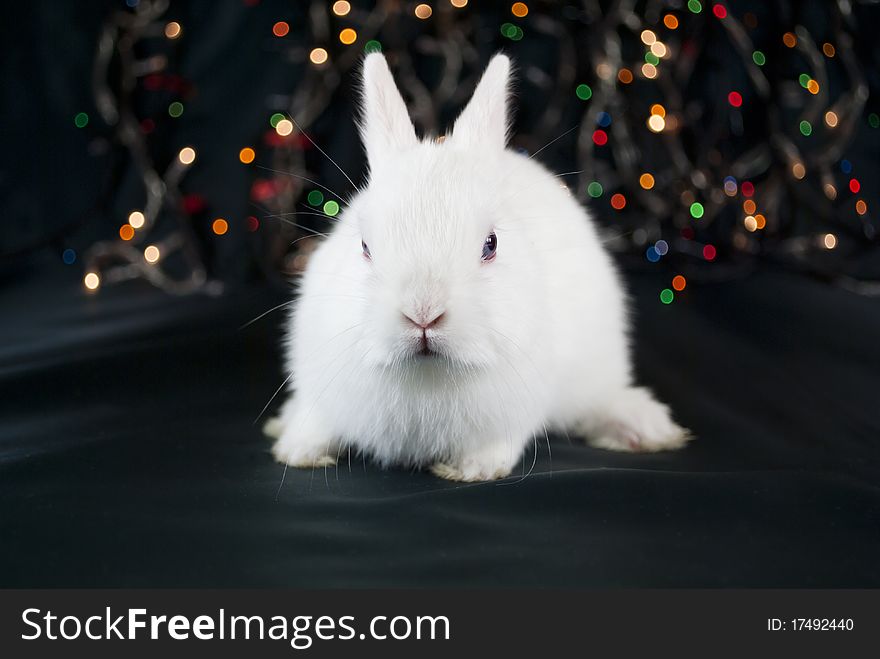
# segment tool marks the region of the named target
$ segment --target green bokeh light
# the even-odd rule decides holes
[[[269,122],[271,127],[275,128],[279,122],[286,117],[281,113],[275,113],[271,115]]]
[[[763,52],[759,50],[755,50],[752,55],[752,58],[755,64],[759,66],[763,66],[766,62],[766,57]]]
[[[586,84],[579,84],[576,88],[575,92],[578,98],[585,101],[590,99],[592,95],[592,90],[590,86]]]
[[[518,26],[509,22],[501,25],[500,30],[502,35],[514,41],[518,41],[522,39],[524,35],[524,31]]]
[[[331,200],[325,203],[323,207],[324,213],[329,216],[336,216],[339,212],[340,208],[338,202]]]
[[[876,128],[880,127],[880,116],[876,113],[871,112],[868,116],[868,122],[871,127],[876,129]]]
[[[366,42],[363,50],[367,53],[380,52],[382,51],[382,44],[377,40],[370,39]]]
[[[655,66],[659,64],[661,59],[652,52],[648,51],[644,56],[645,62],[651,64]]]
[[[74,116],[74,122],[77,128],[83,128],[87,125],[89,121],[89,117],[87,113],[83,112],[80,112]]]
[[[316,207],[321,205],[324,201],[324,197],[323,193],[319,190],[311,190],[307,196],[307,200],[309,204]]]
[[[703,206],[700,202],[695,202],[690,205],[690,213],[693,218],[698,219],[703,217],[705,211]]]
[[[698,0],[688,0],[687,4],[688,8],[691,12],[696,14],[701,12],[703,8],[701,2]]]
[[[587,187],[587,191],[589,195],[593,198],[598,198],[602,196],[603,192],[603,186],[597,181],[592,181]]]
[[[171,117],[176,118],[180,117],[184,111],[184,107],[182,103],[178,101],[173,101],[168,107],[168,113]]]
[[[660,291],[660,301],[664,304],[671,304],[674,298],[674,294],[672,290],[667,288]]]
[[[803,88],[807,88],[811,78],[808,74],[804,73],[802,73],[799,77],[799,83]]]
[[[811,135],[812,131],[812,124],[808,121],[804,120],[799,123],[799,128],[802,135],[807,136]]]

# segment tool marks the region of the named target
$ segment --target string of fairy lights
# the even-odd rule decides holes
[[[777,253],[811,265],[818,251],[835,250],[839,245],[838,231],[846,231],[848,242],[870,242],[876,238],[876,226],[844,152],[863,119],[868,90],[853,49],[851,4],[830,2],[834,39],[818,45],[803,25],[781,34],[777,45],[765,31],[763,50],[756,45],[752,35],[761,35],[758,15],[749,11],[737,18],[725,4],[689,0],[683,8],[674,3],[658,3],[638,16],[631,11],[635,3],[618,3],[603,19],[598,54],[592,63],[595,89],[584,82],[576,88],[577,97],[588,103],[578,138],[581,189],[598,201],[609,187],[616,189],[607,199],[612,210],[621,211],[634,201],[641,213],[621,221],[631,228],[629,245],[642,249],[647,261],[655,263],[670,255],[694,269],[694,262],[714,263],[722,251],[729,260],[761,254],[769,243]],[[684,94],[700,74],[696,61],[730,47],[738,56],[743,75],[718,76],[714,86],[720,99],[712,106],[700,106]],[[660,293],[660,301],[669,305],[688,282],[678,273]],[[844,90],[832,98],[829,69],[836,64],[846,72]],[[820,229],[802,229],[795,220],[795,214],[806,212],[822,220]],[[727,155],[750,131],[760,138],[744,144],[741,152]],[[880,123],[873,112],[866,117],[871,129]],[[789,78],[794,71],[800,91]],[[760,123],[768,129],[753,130]]]
[[[474,85],[488,54],[502,47],[520,64],[520,96],[536,88],[546,100],[528,131],[514,134],[512,146],[534,153],[560,138],[557,147],[574,146],[577,182],[570,187],[615,230],[614,248],[640,252],[649,265],[666,261],[673,276],[659,294],[660,303],[669,304],[687,287],[687,276],[726,272],[723,264],[750,263],[769,255],[809,267],[828,267],[821,253],[841,252],[877,241],[877,219],[862,192],[862,182],[846,151],[860,131],[880,128],[878,114],[866,111],[868,85],[854,45],[858,25],[850,1],[827,3],[828,20],[820,36],[794,20],[780,35],[772,32],[759,2],[754,11],[738,12],[725,3],[671,0],[588,2],[581,4],[507,3],[502,12],[482,12],[469,0],[364,3],[311,1],[298,34],[309,35],[305,48],[285,19],[266,24],[267,35],[278,40],[291,63],[305,71],[283,106],[267,109],[268,129],[261,144],[243,144],[235,155],[242,166],[255,168],[249,195],[264,217],[213,218],[209,239],[222,241],[232,221],[246,221],[248,230],[270,234],[266,258],[286,274],[301,271],[315,242],[345,202],[321,183],[321,173],[333,160],[321,147],[321,134],[311,135],[316,122],[337,98],[337,90],[355,71],[364,52],[383,51],[389,58],[417,126],[426,133],[441,134],[438,108],[460,106]],[[163,19],[168,0],[126,0],[127,7],[112,12],[101,33],[93,74],[96,108],[139,170],[147,202],[120,220],[118,237],[96,244],[86,253],[84,286],[93,291],[103,284],[139,276],[173,294],[220,289],[210,278],[186,211],[195,201],[180,190],[187,171],[197,164],[197,145],[181,144],[177,158],[161,173],[154,166],[147,141],[156,119],[135,115],[135,91],[187,85],[167,72],[167,56],[136,57],[136,43],[163,38],[170,47],[187,37],[185,25]],[[531,41],[556,54],[552,69],[516,54]],[[420,60],[430,57],[441,60],[444,73],[430,86],[416,74]],[[166,121],[181,117],[185,109],[181,98],[168,103]],[[109,84],[111,65],[120,66],[122,85]],[[90,117],[81,112],[73,118],[76,128],[86,128]],[[560,137],[570,116],[576,125]],[[176,256],[177,268],[165,267]]]
[[[161,38],[173,41],[181,37],[183,30],[177,22],[164,23],[161,18],[168,8],[168,0],[143,1],[127,0],[126,5],[135,11],[113,10],[100,31],[92,75],[95,105],[101,119],[114,129],[114,137],[126,151],[142,182],[145,201],[143,208],[132,209],[118,228],[118,239],[100,241],[87,250],[84,257],[85,269],[83,284],[87,290],[94,291],[104,282],[119,282],[127,279],[142,278],[171,293],[184,294],[197,291],[220,292],[220,283],[209,281],[193,229],[185,212],[180,183],[197,158],[196,148],[185,144],[163,172],[158,171],[147,140],[156,125],[153,118],[142,118],[136,115],[134,98],[140,83],[148,91],[173,82],[180,89],[184,81],[165,76],[168,60],[165,54],[154,54],[144,58],[137,55],[137,47],[142,41]],[[168,105],[167,113],[170,118],[179,118],[185,109],[181,101],[175,100]],[[174,276],[163,264],[178,256],[182,276]],[[90,122],[87,113],[79,112],[73,120],[77,128],[83,128]],[[161,215],[173,223],[174,229],[156,233]],[[121,84],[114,84],[113,66],[119,66]],[[65,250],[65,261],[76,259]]]

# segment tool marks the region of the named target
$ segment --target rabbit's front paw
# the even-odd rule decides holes
[[[436,476],[449,480],[464,482],[475,482],[496,480],[510,475],[514,463],[519,456],[514,454],[509,443],[505,441],[485,445],[458,459],[436,463],[430,467],[430,471]]]
[[[339,442],[335,439],[314,409],[314,404],[293,397],[285,405],[280,416],[267,421],[263,429],[266,435],[277,438],[272,447],[272,453],[277,461],[292,467],[302,468],[325,467],[335,465],[337,461]]]
[[[268,419],[264,424],[262,429],[264,434],[269,437],[276,439],[280,438],[283,432],[284,426],[282,418],[279,416]]]
[[[657,401],[646,388],[628,388],[616,396],[610,402],[597,419],[591,419],[585,424],[591,445],[602,449],[630,452],[652,452],[682,448],[692,437],[690,431],[676,424],[672,419],[668,407]]]
[[[295,445],[287,445],[283,440],[279,440],[272,446],[272,453],[277,461],[292,467],[301,468],[308,468],[332,466],[336,464],[336,457],[328,453],[325,446],[323,449],[315,447],[303,447]]]
[[[323,438],[314,438],[294,437],[284,433],[273,445],[272,454],[278,462],[297,468],[308,468],[334,466],[338,458],[332,453],[336,450],[334,441]]]

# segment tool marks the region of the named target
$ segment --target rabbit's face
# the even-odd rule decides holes
[[[470,101],[446,141],[418,141],[403,100],[382,55],[368,55],[364,61],[362,136],[370,165],[369,185],[348,208],[360,228],[360,246],[353,242],[352,249],[360,251],[367,284],[366,335],[372,338],[366,358],[373,363],[389,365],[403,362],[469,368],[488,365],[504,357],[498,346],[515,344],[516,318],[527,307],[527,249],[513,222],[506,231],[508,218],[502,216],[500,199],[510,184],[505,177],[513,156],[506,152],[508,59],[497,55],[490,63]]]
[[[482,153],[427,141],[404,153],[390,156],[380,169],[374,169],[369,185],[352,208],[360,228],[361,245],[352,242],[352,250],[360,250],[367,281],[366,334],[374,339],[370,352],[373,360],[387,364],[411,359],[423,365],[435,362],[443,366],[485,366],[499,360],[499,341],[517,332],[508,326],[517,319],[515,309],[528,305],[527,282],[516,281],[528,274],[527,246],[509,218],[501,217],[500,191],[505,168],[511,164],[502,154]]]

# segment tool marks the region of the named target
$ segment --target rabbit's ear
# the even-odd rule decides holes
[[[363,91],[361,125],[361,134],[369,162],[373,165],[378,163],[391,152],[403,150],[419,144],[405,104],[396,86],[384,56],[379,53],[372,53],[366,56],[363,66]]]
[[[470,101],[454,124],[451,140],[454,144],[472,147],[487,147],[502,150],[506,145],[509,130],[507,111],[510,71],[510,61],[507,56],[498,54],[489,63]]]

